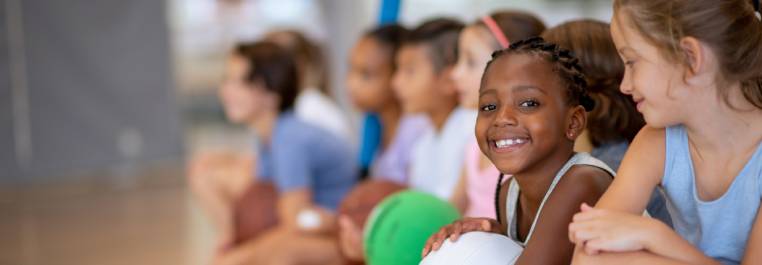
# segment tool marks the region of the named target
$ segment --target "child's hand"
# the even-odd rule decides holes
[[[345,215],[341,215],[338,219],[338,224],[339,228],[338,232],[339,238],[339,246],[341,251],[346,258],[351,261],[358,262],[362,261],[364,259],[363,248],[363,232],[362,228],[357,226],[351,218]]]
[[[499,224],[496,220],[488,218],[464,218],[442,228],[428,239],[422,253],[422,257],[424,257],[431,251],[435,251],[439,249],[444,241],[449,238],[453,242],[457,240],[461,234],[474,231],[479,231],[497,233],[501,233]]]
[[[655,226],[659,222],[647,217],[601,209],[595,209],[583,203],[581,206],[581,212],[574,215],[572,223],[569,226],[569,238],[571,242],[583,247],[584,251],[589,255],[593,255],[602,251],[619,252],[627,252],[647,249],[647,245],[646,241],[654,234]]]

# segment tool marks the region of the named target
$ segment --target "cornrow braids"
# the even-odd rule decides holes
[[[555,44],[547,42],[542,37],[533,37],[512,43],[509,48],[496,51],[492,54],[492,58],[488,63],[484,72],[486,73],[492,63],[496,61],[505,54],[528,54],[540,56],[548,62],[553,64],[553,68],[554,72],[558,73],[560,79],[567,88],[567,100],[570,105],[582,105],[586,111],[591,111],[595,106],[595,102],[589,95],[587,91],[587,84],[586,79],[579,64],[579,60],[574,56],[572,52]]]

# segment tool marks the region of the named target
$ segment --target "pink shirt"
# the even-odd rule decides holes
[[[465,152],[465,159],[464,163],[466,176],[466,193],[469,201],[465,214],[466,217],[484,217],[495,218],[495,196],[496,187],[500,172],[496,167],[490,163],[488,167],[484,168],[480,168],[480,161],[482,154],[476,141],[473,141],[467,145]],[[503,180],[509,179],[506,175]]]

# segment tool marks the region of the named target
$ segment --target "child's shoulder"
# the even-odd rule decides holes
[[[559,183],[559,189],[560,189],[567,185],[569,189],[582,194],[603,194],[612,181],[614,176],[607,170],[597,166],[585,164],[579,164],[571,167],[566,173],[563,178]]]
[[[607,165],[587,154],[582,153],[577,155],[572,159],[576,161],[566,172],[558,183],[555,192],[556,198],[572,205],[578,206],[580,202],[594,203],[607,189],[613,180],[614,173]]]
[[[589,205],[594,205],[604,193],[611,183],[613,179],[612,175],[606,170],[596,166],[585,164],[578,164],[569,168],[558,183],[545,204],[542,211],[543,217],[538,224],[547,227],[562,227],[565,229],[569,224],[558,220],[570,220],[575,213],[579,212],[580,206],[583,202]]]
[[[321,153],[328,149],[344,149],[351,150],[351,146],[350,141],[341,135],[305,121],[301,118],[290,113],[280,118],[274,136],[274,145],[280,148],[289,148],[303,150],[317,149]]]

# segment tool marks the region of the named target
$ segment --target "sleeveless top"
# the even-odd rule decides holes
[[[681,125],[666,128],[665,141],[665,161],[662,182],[667,198],[667,206],[676,232],[682,237],[701,250],[704,254],[725,264],[738,264],[743,259],[749,234],[755,221],[762,197],[762,143],[758,144],[756,151],[735,178],[722,196],[712,201],[704,201],[699,198],[696,189],[693,162],[690,155],[688,137],[685,128]]]
[[[518,238],[518,224],[516,212],[520,190],[517,182],[515,178],[511,178],[506,201],[507,226],[508,230],[507,235],[523,246],[527,244],[531,238],[540,215],[545,204],[559,182],[569,169],[575,165],[586,165],[599,168],[609,173],[612,177],[615,176],[615,172],[608,167],[605,163],[593,157],[587,153],[576,153],[573,157],[569,159],[557,173],[545,194],[543,199],[535,216],[529,232],[524,241],[522,243]]]

